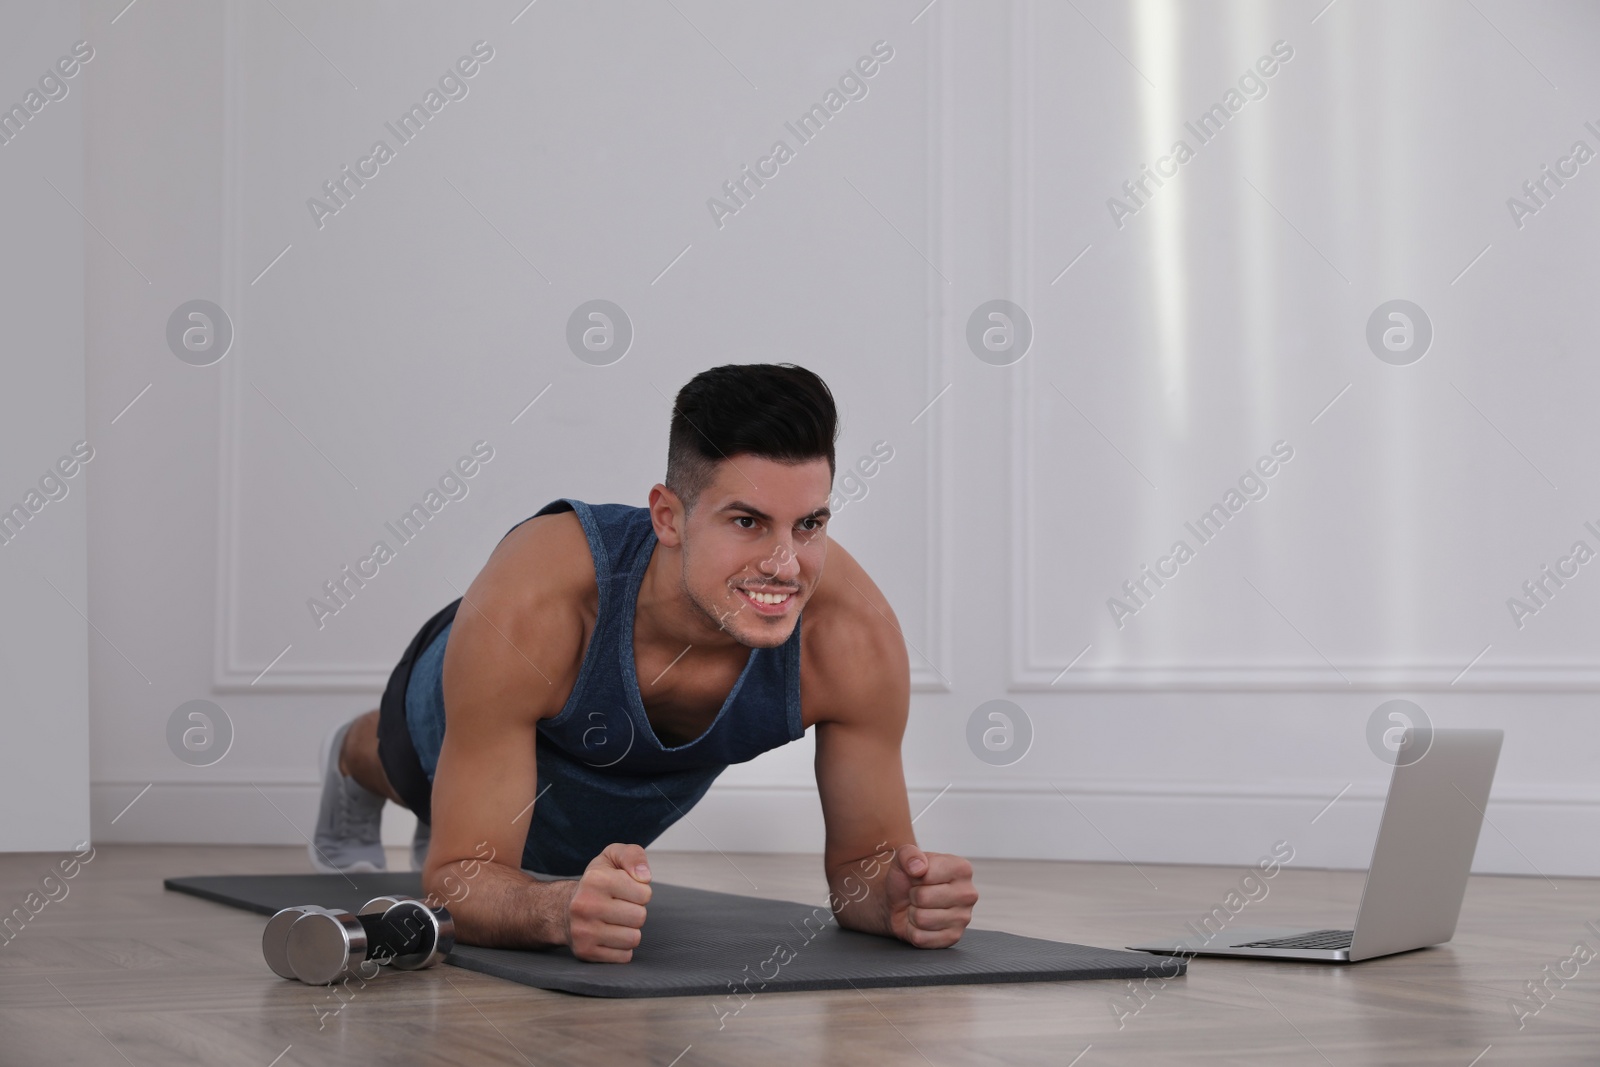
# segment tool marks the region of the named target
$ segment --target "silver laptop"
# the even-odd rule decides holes
[[[1408,728],[1396,760],[1370,867],[1352,930],[1209,927],[1187,939],[1128,946],[1139,951],[1182,956],[1209,955],[1336,962],[1353,962],[1448,942],[1454,935],[1503,738],[1503,730]]]

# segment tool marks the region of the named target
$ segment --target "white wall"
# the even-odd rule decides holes
[[[90,216],[149,277],[147,284],[105,245],[89,244],[89,408],[114,412],[148,384],[103,455],[90,540],[97,622],[123,651],[91,645],[95,834],[109,840],[298,841],[313,821],[318,740],[331,725],[374,704],[388,669],[420,622],[464,587],[504,529],[556,496],[639,503],[662,473],[670,395],[694,372],[721,361],[796,360],[826,376],[842,403],[841,467],[887,439],[896,457],[838,517],[835,532],[888,590],[913,648],[914,708],[904,752],[924,845],[978,855],[1248,863],[1287,837],[1304,863],[1364,864],[1386,778],[1363,735],[1369,712],[1392,696],[1418,701],[1440,725],[1502,725],[1508,736],[1477,866],[1516,873],[1600,873],[1595,776],[1593,594],[1581,574],[1518,630],[1504,602],[1600,518],[1589,483],[1584,294],[1594,283],[1589,166],[1519,230],[1504,200],[1586,131],[1596,17],[1583,7],[1452,6],[1091,4],[769,8],[700,4],[327,11],[310,3],[138,6],[104,29],[87,120]],[[818,849],[822,839],[807,741],[731,770],[662,848]],[[470,489],[320,629],[305,604],[478,439],[496,450]],[[1279,439],[1295,450],[1269,487],[1120,629],[1105,603]],[[895,56],[743,209],[716,226],[705,202],[775,139],[880,39]],[[319,228],[305,202],[376,139],[478,40],[495,49],[468,86]],[[1120,229],[1105,205],[1280,38],[1294,57]],[[620,363],[591,367],[565,348],[567,315],[596,296],[622,305],[637,334]],[[221,303],[237,333],[224,360],[194,368],[166,350],[167,316],[196,297]],[[995,297],[1022,304],[1036,328],[1031,351],[1009,367],[979,361],[964,338],[970,312]],[[234,724],[233,748],[211,767],[186,766],[167,748],[167,718],[190,699],[214,699]],[[1393,367],[1366,350],[1368,314],[1398,296],[1426,309],[1436,336],[1421,362]],[[1036,736],[1020,762],[989,767],[966,744],[972,709],[998,697],[1025,709]]]
[[[0,257],[0,317],[5,339],[0,364],[0,604],[0,675],[5,682],[0,714],[5,730],[0,756],[0,851],[68,850],[89,836],[89,747],[88,616],[93,615],[86,543],[87,485],[100,482],[97,460],[110,435],[104,422],[86,428],[84,338],[85,242],[100,239],[84,226],[84,71],[69,61],[74,77],[62,78],[54,65],[84,37],[75,5],[44,5],[9,14],[0,35],[0,121],[0,200],[5,203]],[[13,104],[23,106],[22,118],[11,118]]]

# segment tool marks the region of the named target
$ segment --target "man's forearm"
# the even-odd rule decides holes
[[[577,880],[539,881],[520,871],[499,864],[467,860],[444,865],[425,882],[430,906],[448,906],[454,919],[459,943],[489,947],[535,949],[567,944],[567,908],[577,884]]]
[[[884,890],[884,882],[890,870],[889,861],[894,855],[894,847],[883,841],[874,855],[837,865],[826,872],[830,890],[830,905],[841,928],[885,936],[894,936],[890,921],[887,894]]]

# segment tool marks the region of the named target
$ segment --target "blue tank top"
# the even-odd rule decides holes
[[[647,508],[616,504],[589,504],[564,497],[545,506],[533,517],[574,510],[584,530],[594,563],[598,593],[598,613],[574,688],[559,714],[536,724],[537,798],[520,865],[526,870],[575,877],[612,841],[648,845],[699,801],[723,769],[804,736],[800,702],[800,617],[790,638],[777,648],[755,648],[711,725],[697,739],[669,747],[656,736],[648,720],[636,676],[633,633],[638,591],[657,542]],[[444,628],[417,657],[405,695],[406,720],[419,761],[432,782],[445,729],[441,663],[452,624]]]

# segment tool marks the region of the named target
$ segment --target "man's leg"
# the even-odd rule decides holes
[[[339,773],[351,777],[369,792],[382,796],[396,804],[405,807],[404,802],[392,788],[379,757],[378,744],[378,731],[379,711],[375,709],[353,720],[345,736],[339,763]]]
[[[353,721],[345,735],[339,766],[340,773],[351,778],[369,792],[386,798],[400,807],[407,806],[391,785],[379,755],[378,742],[379,711],[375,709]],[[411,844],[413,869],[421,871],[431,837],[431,827],[419,818]]]
[[[319,872],[330,873],[386,870],[386,860],[381,840],[382,811],[386,799],[396,799],[376,758],[376,725],[378,714],[376,710],[335,728],[324,741],[320,762],[324,777],[316,826],[308,851],[312,864]],[[361,741],[364,732],[371,734],[371,760],[368,764]],[[368,785],[381,786],[376,791]]]
[[[375,709],[352,722],[346,734],[339,767],[341,774],[348,775],[368,791],[386,798],[401,807],[408,807],[392,786],[379,756],[378,741],[379,711]],[[411,846],[413,869],[421,871],[431,837],[431,826],[419,819],[414,832]]]

